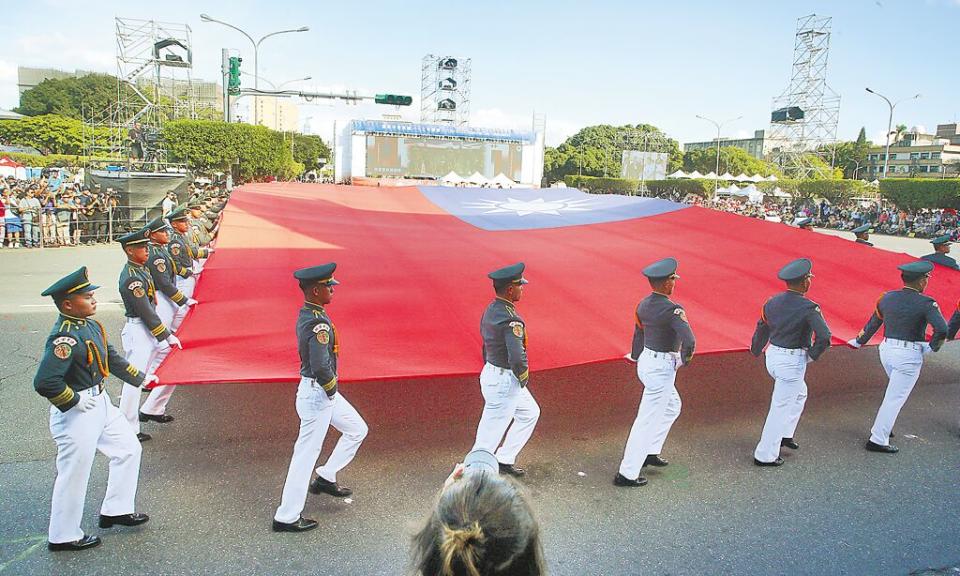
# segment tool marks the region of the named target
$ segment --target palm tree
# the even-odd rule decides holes
[[[907,132],[908,128],[905,124],[899,124],[894,128],[896,129],[890,133],[894,135],[893,142],[895,143],[900,141],[905,133]]]

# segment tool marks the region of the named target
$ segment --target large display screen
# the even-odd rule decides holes
[[[377,135],[367,135],[366,166],[366,176],[378,176],[440,179],[452,171],[463,177],[471,176],[476,171],[490,180],[501,173],[515,181],[521,181],[522,144],[516,143],[481,141],[468,141],[422,137],[404,137]]]
[[[662,180],[666,178],[668,159],[668,153],[633,151],[635,150],[624,150],[622,154],[622,161],[621,178],[641,180]]]

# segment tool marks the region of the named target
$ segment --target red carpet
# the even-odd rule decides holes
[[[763,302],[783,287],[775,272],[794,257],[811,257],[816,277],[809,297],[820,303],[837,345],[858,334],[881,292],[901,286],[896,265],[912,258],[859,245],[852,241],[715,211],[660,202],[629,202],[560,189],[525,191],[452,189],[450,205],[438,189],[356,187],[296,184],[262,184],[235,191],[225,213],[215,255],[208,261],[195,296],[200,301],[178,333],[186,349],[172,353],[157,373],[164,384],[291,381],[299,378],[294,326],[302,298],[291,273],[297,268],[336,260],[340,285],[328,310],[342,338],[340,371],[344,381],[370,380],[478,373],[482,365],[479,320],[493,293],[486,272],[516,261],[526,261],[529,283],[518,309],[528,325],[530,362],[533,371],[617,359],[630,349],[634,307],[650,290],[639,270],[652,261],[669,255],[678,258],[680,279],[673,299],[683,304],[698,340],[698,354],[746,350]],[[937,267],[929,289],[949,318],[960,294],[960,273]],[[461,210],[465,220],[450,214],[452,203],[469,195],[483,205]],[[541,204],[559,198],[562,206],[555,214]],[[521,214],[540,201],[540,214]]]

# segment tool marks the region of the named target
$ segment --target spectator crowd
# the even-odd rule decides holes
[[[915,211],[903,210],[880,201],[853,201],[831,204],[824,200],[794,202],[789,199],[776,199],[759,203],[749,202],[746,198],[720,197],[709,199],[690,194],[681,201],[687,203],[750,217],[791,224],[802,218],[812,218],[816,227],[844,230],[851,230],[865,224],[870,224],[875,233],[890,235],[927,238],[949,235],[955,242],[960,236],[957,211],[951,208],[939,209],[922,209]]]

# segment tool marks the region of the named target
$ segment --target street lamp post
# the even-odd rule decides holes
[[[269,33],[256,40],[246,32],[238,27],[218,19],[213,18],[206,14],[201,14],[200,17],[203,22],[215,22],[235,30],[243,34],[251,43],[254,49],[254,86],[257,90],[259,77],[258,68],[258,52],[259,46],[263,41],[269,37],[285,33],[304,32],[309,31],[309,27],[305,26],[295,29],[282,30]],[[259,120],[255,99],[254,108],[254,124],[258,124]]]
[[[700,115],[696,115],[697,118],[707,121],[715,125],[717,129],[716,165],[715,174],[715,184],[714,197],[716,197],[719,180],[720,147],[721,137],[721,129],[723,125],[736,120],[742,119],[742,115],[725,121],[720,123],[712,119]]]
[[[914,96],[902,99],[894,103],[890,101],[890,99],[866,86],[865,90],[870,93],[882,98],[887,103],[889,107],[888,127],[886,135],[886,142],[884,160],[884,164],[883,177],[886,178],[888,174],[890,149],[890,135],[892,127],[892,121],[894,108],[899,104],[907,100],[916,99],[920,98],[921,94],[915,94]]]

